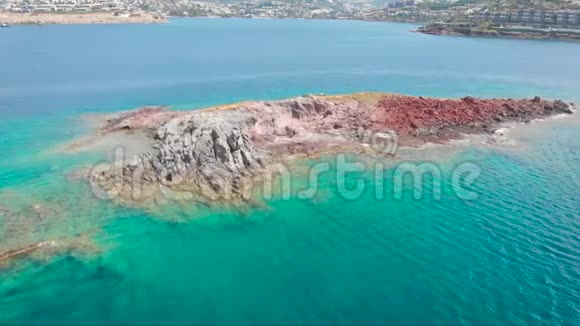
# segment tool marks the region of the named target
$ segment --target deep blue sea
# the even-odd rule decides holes
[[[180,205],[160,208],[155,212],[121,206],[95,198],[84,182],[71,177],[71,172],[103,160],[103,149],[76,153],[58,151],[64,144],[88,132],[83,115],[125,110],[145,105],[170,105],[179,110],[247,100],[278,99],[310,93],[337,94],[364,91],[377,91],[439,97],[522,97],[539,96],[580,102],[580,43],[430,36],[411,32],[415,25],[346,21],[205,19],[173,19],[166,25],[127,25],[19,26],[0,30],[0,252],[40,241],[72,243],[75,250],[20,259],[0,267],[0,325],[485,325],[580,325],[580,123],[574,118],[533,124],[509,146],[472,146],[432,152],[426,159],[440,166],[444,177],[441,199],[425,196],[415,199],[410,188],[400,200],[388,194],[378,201],[370,190],[378,181],[365,172],[347,177],[346,184],[365,179],[369,188],[356,200],[343,199],[332,176],[322,177],[316,198],[272,198],[261,207],[244,209]],[[461,161],[477,164],[482,174],[469,188],[478,195],[474,201],[457,198],[447,178]],[[392,182],[392,170],[385,171],[382,183]]]

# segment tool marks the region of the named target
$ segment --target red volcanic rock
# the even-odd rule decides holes
[[[454,136],[461,132],[473,133],[488,132],[493,125],[503,121],[520,121],[524,122],[537,118],[563,113],[571,113],[569,105],[561,101],[545,101],[536,96],[533,100],[494,99],[478,99],[470,97],[465,97],[461,99],[441,99],[395,95],[388,95],[380,99],[374,110],[374,119],[372,128],[376,130],[387,128],[394,130],[401,136],[422,137],[428,138],[436,136],[446,139]]]

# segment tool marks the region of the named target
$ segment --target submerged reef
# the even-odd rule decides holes
[[[75,201],[67,202],[53,198],[34,198],[12,190],[0,191],[0,235],[0,268],[4,267],[21,258],[31,258],[42,260],[57,255],[82,254],[100,251],[98,247],[92,240],[90,236],[101,229],[92,216],[82,216],[90,203],[98,203],[91,197],[76,197]]]

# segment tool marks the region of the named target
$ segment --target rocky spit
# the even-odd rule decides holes
[[[148,107],[120,114],[107,120],[100,130],[100,134],[144,132],[154,140],[153,149],[125,162],[117,162],[116,167],[93,169],[88,177],[91,186],[111,198],[132,204],[153,200],[159,192],[174,191],[203,202],[222,201],[234,202],[247,200],[249,187],[263,174],[287,159],[299,155],[315,155],[323,153],[347,151],[391,156],[398,146],[417,146],[430,142],[440,143],[469,134],[493,133],[504,122],[526,122],[555,115],[572,113],[573,106],[558,100],[552,101],[539,98],[527,99],[480,99],[469,97],[458,99],[442,99],[375,93],[362,93],[340,96],[304,96],[280,101],[250,102],[192,111],[172,111],[159,107]]]
[[[129,14],[118,14],[103,12],[77,13],[22,13],[0,12],[0,22],[9,25],[34,25],[57,24],[132,24],[155,23],[163,23],[167,22],[166,18],[160,15],[145,12],[141,12]]]

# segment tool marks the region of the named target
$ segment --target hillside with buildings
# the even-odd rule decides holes
[[[172,0],[43,0],[0,0],[0,10],[7,12],[18,13],[50,12],[54,13],[85,12],[130,12],[140,10],[175,16],[209,16],[232,17],[244,17],[253,18],[258,17],[281,18],[297,17],[302,18],[333,18],[353,17],[355,13],[374,8],[370,1],[364,0],[349,0],[341,1],[325,0],[297,1],[293,0],[283,1],[278,0],[220,1]]]
[[[448,12],[447,16],[441,16],[431,21],[426,26],[422,27],[417,31],[428,34],[494,37],[504,37],[534,39],[557,39],[580,40],[580,3],[576,1],[543,1],[517,0],[502,0],[495,2],[461,0],[465,2],[456,2],[460,6],[453,6],[438,10],[430,9],[434,12]],[[430,3],[423,3],[420,7],[424,7]]]
[[[209,1],[187,0],[0,0],[0,11],[17,14],[61,13],[112,13],[116,15],[124,15],[145,12],[160,16],[223,17],[264,18],[351,19],[381,21],[398,21],[403,22],[461,24],[469,26],[485,24],[519,26],[539,28],[557,27],[562,28],[580,28],[580,0],[562,0],[548,1],[526,0],[459,0],[455,1],[433,0],[404,0],[396,1],[356,0],[229,0]]]

